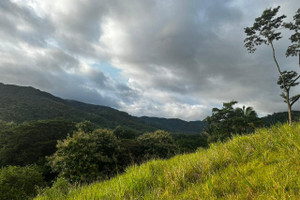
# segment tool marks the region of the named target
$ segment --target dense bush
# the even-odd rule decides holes
[[[114,134],[117,138],[122,139],[134,139],[136,138],[138,134],[135,130],[125,127],[117,126],[113,131]]]
[[[3,200],[23,200],[31,198],[35,196],[37,192],[37,187],[40,186],[40,187],[44,185],[43,177],[37,166],[29,166],[23,167],[13,166],[9,166],[0,169],[0,199]]]
[[[32,122],[23,123],[19,125],[5,124],[5,126],[2,122],[2,127],[6,126],[0,130],[0,166],[14,165],[18,165],[23,166],[30,164],[34,164],[41,160],[46,156],[53,154],[56,150],[56,146],[57,140],[65,138],[67,134],[75,130],[75,125],[72,121],[68,120],[58,119],[52,120],[44,120]]]
[[[118,141],[111,131],[104,129],[98,129],[90,133],[85,133],[82,131],[75,132],[73,136],[69,136],[64,140],[58,142],[57,146],[57,150],[54,155],[48,158],[50,166],[52,167],[53,171],[59,173],[59,176],[66,178],[69,182],[90,182],[99,179],[104,179],[108,177],[116,171],[116,158],[119,151]]]
[[[69,191],[72,187],[72,186],[66,179],[62,178],[58,178],[53,184],[51,188],[50,187],[46,187],[39,190],[39,192],[38,196],[42,196],[44,195],[48,197],[52,200],[57,199],[66,199]]]
[[[140,144],[142,149],[141,153],[143,153],[145,159],[158,158],[168,158],[176,154],[176,153],[178,149],[173,139],[170,134],[164,131],[160,130],[157,131],[153,133],[146,133],[138,137],[137,139]]]
[[[180,153],[188,153],[193,152],[198,149],[197,148],[201,147],[203,148],[208,147],[208,136],[207,136],[203,134],[172,134],[172,138],[173,137],[175,142],[179,149]]]

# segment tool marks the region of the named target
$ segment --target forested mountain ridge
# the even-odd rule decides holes
[[[138,117],[132,116],[127,113],[105,106],[89,104],[73,100],[67,100],[54,96],[49,93],[41,91],[32,87],[17,86],[0,83],[0,120],[9,122],[12,121],[19,123],[26,121],[31,121],[47,119],[61,118],[70,119],[77,122],[87,120],[92,122],[103,128],[114,128],[119,125],[137,130],[138,132],[152,131],[160,129],[172,132],[183,133],[192,133],[190,134],[200,133],[205,128],[206,124],[204,121],[190,121],[190,122],[175,118],[171,119],[155,117],[146,117],[148,116]],[[283,123],[288,120],[287,112],[280,112],[260,118],[266,126],[280,122]],[[293,111],[293,117],[296,121],[300,119],[300,111]]]
[[[46,92],[41,91],[32,87],[17,86],[0,83],[0,120],[7,121],[21,122],[48,119],[61,118],[70,119],[78,122],[86,120],[90,121],[104,128],[114,128],[119,125],[134,129],[140,132],[153,131],[157,129],[161,129],[172,132],[191,133],[200,133],[203,129],[203,121],[189,122],[178,119],[139,117],[132,116],[127,113],[105,106],[89,104],[72,100],[67,100],[56,97]],[[174,123],[177,124],[175,127]]]
[[[153,126],[173,132],[179,132],[194,133],[198,133],[199,131],[204,129],[206,125],[207,124],[203,121],[197,120],[199,121],[186,121],[179,119],[175,118],[165,119],[167,118],[151,117],[144,116],[139,118],[141,119],[141,120],[150,125]]]
[[[273,113],[273,114],[262,117],[261,118],[261,119],[266,126],[270,126],[277,123],[286,123],[288,120],[288,113],[286,112],[279,112],[277,113]],[[300,111],[292,111],[292,115],[293,121],[299,121],[300,119]]]

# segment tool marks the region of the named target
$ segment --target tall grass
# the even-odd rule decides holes
[[[127,169],[125,173],[107,181],[94,183],[90,185],[70,188],[67,195],[60,194],[58,189],[49,189],[48,194],[52,193],[56,193],[55,198],[51,198],[51,195],[41,195],[35,199],[79,199],[85,200],[100,199],[110,200],[127,199],[133,200],[148,199],[176,200],[185,199],[263,199],[300,199],[300,123],[296,123],[292,127],[286,124],[274,126],[269,129],[263,129],[257,130],[255,134],[244,136],[237,136],[225,143],[216,143],[211,145],[209,149],[200,149],[196,153],[176,156],[169,160],[153,160],[139,166],[135,165]]]

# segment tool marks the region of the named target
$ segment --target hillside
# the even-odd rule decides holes
[[[189,121],[189,122],[179,119],[175,118],[167,119],[165,118],[151,117],[144,116],[139,118],[146,123],[152,126],[158,127],[158,128],[166,130],[173,132],[177,132],[194,133],[199,133],[199,130],[203,130],[203,129],[206,125],[206,123],[202,121]]]
[[[214,199],[300,199],[300,122],[291,127],[287,125],[275,126],[268,129],[259,129],[255,134],[246,136],[237,136],[225,143],[212,144],[208,150],[200,149],[196,153],[177,156],[169,160],[161,160],[151,161],[139,166],[131,166],[124,174],[107,181],[95,183],[78,188],[74,187],[68,191],[58,185],[53,188],[46,191],[46,196],[40,196],[35,200],[51,199],[137,199]]]
[[[266,126],[270,126],[275,124],[278,123],[284,123],[288,122],[288,113],[286,112],[277,112],[279,113],[274,113],[261,118],[263,122]],[[300,119],[300,111],[292,111],[292,115],[293,121],[299,121]]]
[[[173,126],[173,119],[160,118],[154,122],[150,122],[128,114],[106,106],[95,105],[71,100],[67,100],[56,97],[46,92],[41,91],[32,87],[27,87],[12,85],[8,85],[0,83],[0,120],[7,121],[21,122],[28,121],[61,118],[70,119],[77,122],[81,121],[88,120],[104,128],[114,128],[119,125],[137,130],[138,132],[153,131],[157,129],[161,129],[172,132],[193,133],[201,133],[203,126],[201,126],[202,122],[188,122],[181,120],[177,120],[184,126]]]
[[[154,130],[155,128],[147,125],[135,117],[131,116],[124,112],[121,112],[105,106],[100,106],[62,99],[54,96],[50,94],[31,87],[25,87],[10,85],[0,84],[0,119],[4,121],[11,121],[20,122],[46,119],[61,118],[70,119],[76,121],[81,121],[88,120],[102,127],[109,128],[114,128],[119,125],[137,129],[141,131],[150,130]]]

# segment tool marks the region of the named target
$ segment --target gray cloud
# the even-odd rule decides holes
[[[119,0],[85,1],[62,0],[44,1],[0,1],[0,82],[31,85],[66,98],[71,98],[87,102],[106,105],[121,109],[135,115],[149,115],[181,118],[190,120],[201,119],[210,114],[211,108],[233,99],[237,100],[242,104],[252,106],[262,114],[286,110],[285,105],[279,96],[281,92],[276,83],[278,76],[268,47],[261,47],[255,54],[249,55],[243,45],[244,34],[242,28],[252,25],[254,19],[266,8],[282,5],[281,12],[291,17],[297,9],[298,0],[285,1],[265,1],[211,0],[193,1],[168,0],[166,1],[150,0],[141,1],[137,0],[123,1]],[[285,39],[276,44],[279,59],[282,65],[297,70],[297,62],[294,58],[285,59],[284,51],[288,44],[287,36]],[[118,77],[93,64],[106,62],[119,70]],[[300,109],[299,103],[294,109]]]

